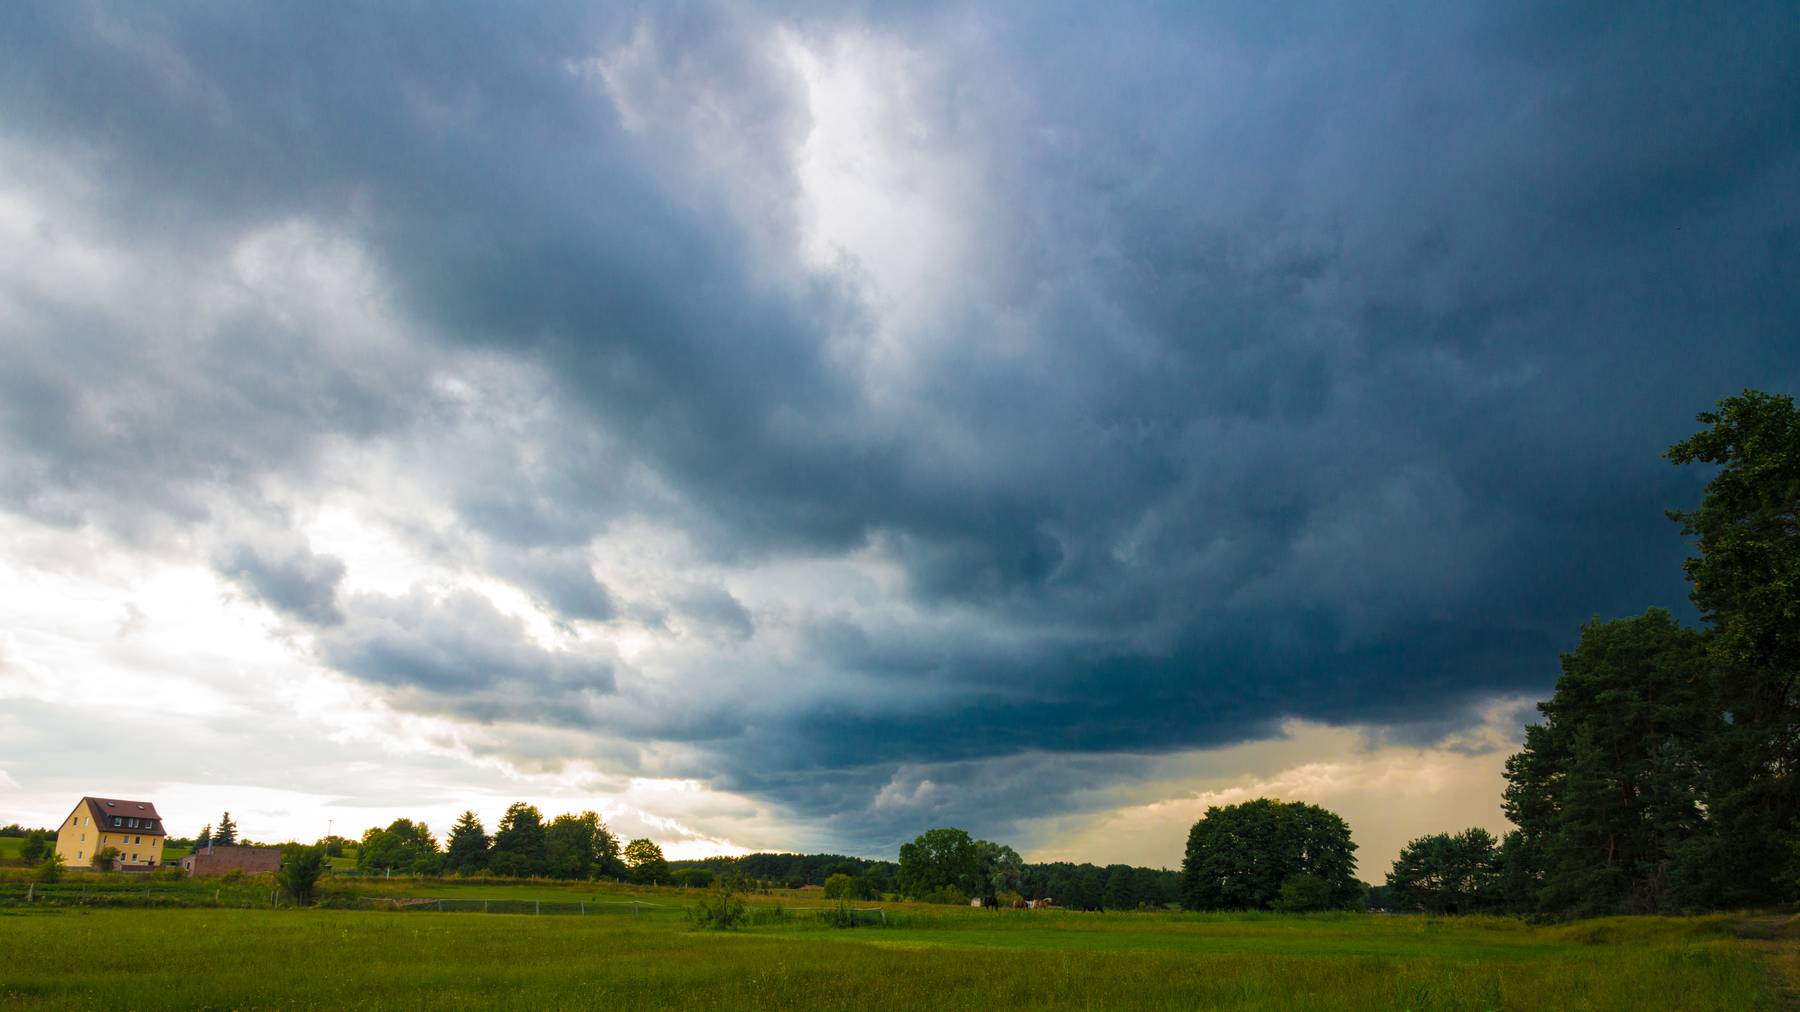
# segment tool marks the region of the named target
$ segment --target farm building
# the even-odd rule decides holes
[[[56,850],[68,867],[86,867],[94,864],[98,855],[110,848],[116,852],[117,867],[129,870],[153,868],[161,862],[165,833],[161,817],[151,802],[83,797],[57,830]]]
[[[189,877],[205,877],[223,875],[235,870],[248,874],[275,872],[281,865],[281,853],[278,848],[258,846],[210,846],[183,857],[178,864]]]

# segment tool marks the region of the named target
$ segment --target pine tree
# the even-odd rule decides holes
[[[489,857],[489,868],[496,874],[519,877],[539,876],[545,873],[546,857],[545,832],[541,814],[537,808],[522,802],[511,804],[503,817],[495,834]]]
[[[1720,904],[1760,904],[1796,895],[1794,876],[1784,870],[1800,843],[1794,812],[1800,812],[1800,437],[1800,415],[1793,398],[1748,390],[1697,416],[1709,428],[1671,447],[1665,455],[1676,465],[1699,463],[1719,466],[1698,509],[1669,513],[1696,542],[1699,554],[1684,564],[1693,599],[1709,627],[1708,648],[1714,667],[1718,706],[1729,716],[1708,755],[1715,786],[1708,801],[1722,841],[1716,856],[1723,870]]]
[[[194,846],[195,851],[203,850],[212,843],[212,829],[211,824],[207,824],[202,829],[196,838]]]
[[[446,874],[474,874],[487,868],[490,840],[474,811],[465,811],[453,826],[448,838],[443,868]]]
[[[211,842],[218,846],[235,846],[237,842],[237,828],[228,811],[222,814],[217,830],[213,833]]]
[[[1504,809],[1522,834],[1512,853],[1529,856],[1537,867],[1508,869],[1514,881],[1536,881],[1536,910],[1587,915],[1681,910],[1707,901],[1714,836],[1706,819],[1704,750],[1721,725],[1708,685],[1704,643],[1699,633],[1681,627],[1666,610],[1653,609],[1636,618],[1586,624],[1576,649],[1562,658],[1563,673],[1551,699],[1539,705],[1546,722],[1527,727],[1525,748],[1507,761]]]

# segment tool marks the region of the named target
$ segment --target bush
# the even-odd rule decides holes
[[[92,859],[92,867],[98,870],[105,871],[115,871],[120,855],[119,849],[111,847],[105,847],[95,853]]]
[[[296,906],[310,905],[315,898],[317,883],[325,868],[327,860],[324,848],[320,846],[305,847],[296,845],[285,848],[281,865],[275,874],[277,884]]]
[[[47,850],[53,849],[46,833],[40,830],[33,830],[25,835],[20,854],[21,858],[28,864],[36,863],[41,860]]]
[[[748,904],[730,882],[720,877],[706,892],[690,915],[696,927],[713,930],[730,930],[740,926],[749,918]]]
[[[944,886],[918,897],[919,902],[936,904],[964,906],[968,905],[970,899],[953,886]]]
[[[1332,906],[1332,886],[1322,878],[1308,873],[1297,873],[1286,878],[1282,883],[1278,895],[1272,904],[1273,909],[1284,912],[1304,912],[1322,910]]]
[[[672,873],[676,885],[686,888],[702,889],[710,885],[715,877],[713,873],[703,868],[686,868]]]
[[[48,884],[57,882],[61,879],[64,867],[64,861],[61,855],[52,849],[44,857],[37,870],[36,877],[37,882]]]
[[[242,868],[232,868],[221,877],[221,882],[229,884],[240,882],[245,877]]]

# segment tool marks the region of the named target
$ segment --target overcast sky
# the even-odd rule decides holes
[[[442,830],[466,806],[492,821],[516,797],[556,812],[595,807],[625,836],[652,835],[678,856],[761,848],[884,855],[929,826],[958,825],[1037,857],[1177,866],[1188,826],[1207,805],[1266,795],[1324,803],[1349,817],[1373,882],[1409,837],[1477,824],[1500,830],[1500,768],[1584,619],[1685,605],[1681,538],[1662,510],[1695,502],[1705,477],[1658,459],[1711,402],[1745,388],[1800,389],[1800,23],[1791,4],[1049,5],[856,6],[87,4],[7,4],[0,24],[0,822],[53,823],[83,794],[152,799],[183,835],[229,808],[253,838],[314,837],[413,815]]]

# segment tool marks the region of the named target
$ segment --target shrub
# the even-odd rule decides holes
[[[713,930],[730,930],[741,926],[748,918],[748,904],[730,882],[720,877],[703,895],[690,915],[696,927]]]
[[[228,884],[240,882],[245,876],[242,868],[232,868],[221,877],[221,881]]]
[[[1322,910],[1332,905],[1332,886],[1321,877],[1307,873],[1296,873],[1283,880],[1278,894],[1272,905],[1275,910],[1286,912],[1302,912]]]
[[[98,870],[107,871],[115,870],[120,854],[118,848],[106,847],[95,853],[92,859],[92,867]]]
[[[40,830],[33,830],[25,835],[20,854],[21,858],[28,864],[36,863],[41,860],[46,851],[52,849],[47,834]]]
[[[961,906],[969,904],[969,898],[953,886],[944,886],[918,897],[920,902],[936,904]]]
[[[323,872],[326,864],[326,855],[323,847],[317,846],[308,847],[295,845],[285,848],[282,863],[275,876],[278,885],[295,905],[309,905],[315,898],[317,883]]]
[[[37,870],[36,877],[37,882],[48,884],[58,882],[62,876],[64,865],[64,858],[54,850],[50,850],[44,857]]]

